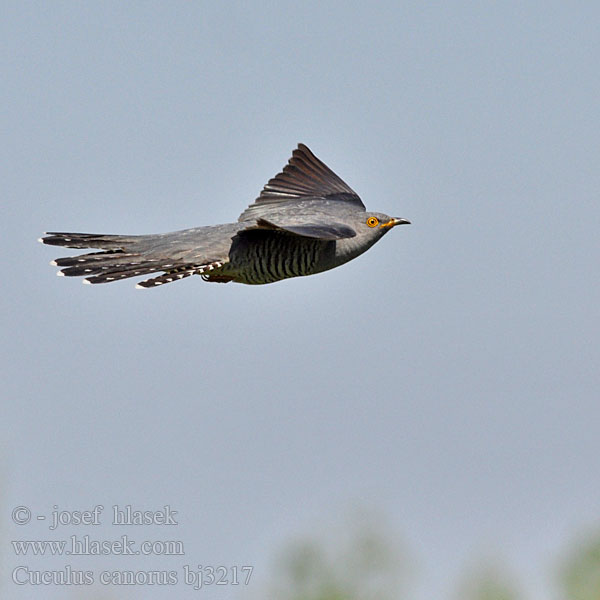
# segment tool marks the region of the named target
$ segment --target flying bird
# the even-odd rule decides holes
[[[268,284],[288,278],[316,274],[339,266],[359,256],[397,225],[410,224],[408,220],[366,210],[359,196],[303,144],[299,144],[283,170],[266,184],[257,199],[243,212],[235,223],[199,227],[168,233],[144,235],[113,235],[80,233],[48,232],[39,241],[45,244],[77,249],[95,249],[99,251],[54,260],[51,264],[60,267],[59,276],[84,276],[84,283],[94,284],[111,282],[133,277],[162,273],[137,284],[139,288],[151,288],[199,274],[204,281],[226,283],[231,281],[247,284]]]

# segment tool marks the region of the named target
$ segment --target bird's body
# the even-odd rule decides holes
[[[58,259],[52,263],[62,268],[58,274],[68,276],[84,276],[87,283],[102,283],[159,272],[163,274],[141,282],[138,287],[154,287],[195,274],[201,275],[205,281],[265,284],[292,277],[315,274],[341,265],[367,250],[395,225],[409,222],[403,219],[394,219],[380,213],[368,213],[357,194],[311,153],[307,147],[300,144],[283,171],[268,182],[257,200],[244,211],[236,223],[201,227],[163,234],[130,236],[49,232],[41,241],[46,244],[76,248],[96,248],[102,251]]]

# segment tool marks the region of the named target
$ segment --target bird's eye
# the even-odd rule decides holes
[[[379,222],[379,220],[375,217],[371,216],[373,217],[369,217],[366,222],[367,225],[372,228],[377,226]]]

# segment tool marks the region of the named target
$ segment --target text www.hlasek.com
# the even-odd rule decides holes
[[[22,563],[12,569],[12,583],[20,586],[33,585],[82,586],[91,585],[97,582],[103,585],[124,586],[175,585],[181,582],[197,590],[206,586],[237,585],[248,585],[254,566],[213,566],[199,563],[195,567],[189,564],[180,565],[176,570],[136,570],[132,568],[112,570],[78,569],[68,564],[58,569],[47,570],[32,568]],[[13,552],[20,560],[49,557],[120,556],[151,556],[180,557],[186,555],[184,541],[172,538],[164,540],[135,538],[125,535],[111,539],[97,539],[87,534],[66,536],[57,540],[23,539],[11,541]],[[36,513],[27,506],[21,505],[12,510],[12,522],[21,527],[27,527],[33,520],[50,522],[48,529],[52,531],[65,527],[96,526],[101,525],[105,506],[98,504],[88,510],[63,510],[53,504],[53,511]],[[143,527],[147,526],[178,527],[177,512],[167,505],[158,510],[141,510],[128,505],[112,505],[112,518],[109,524],[119,526]]]
[[[69,540],[16,540],[11,542],[15,554],[23,556],[42,555],[66,556],[90,555],[94,556],[105,555],[148,555],[181,556],[185,554],[183,540],[145,540],[137,544],[135,540],[131,539],[126,535],[122,535],[119,540],[99,540],[91,539],[89,535],[80,536],[72,535]]]
[[[181,581],[196,590],[213,585],[248,585],[253,570],[253,566],[221,566],[199,565],[195,568],[184,564],[180,577],[178,571],[140,571],[128,570],[102,571],[97,575],[91,570],[82,571],[73,569],[67,564],[64,569],[53,571],[32,570],[22,564],[13,569],[12,578],[16,585],[92,585],[96,580],[105,585],[175,585]],[[72,535],[69,540],[12,540],[12,544],[15,555],[24,556],[49,556],[149,555],[176,556],[186,555],[182,540],[144,540],[138,544],[126,535],[117,540],[94,540],[88,535],[78,536]]]

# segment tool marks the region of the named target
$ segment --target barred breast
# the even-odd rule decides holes
[[[335,241],[304,238],[276,231],[251,230],[235,237],[229,255],[227,267],[237,282],[249,284],[266,284],[288,278],[313,274],[333,267],[332,261],[335,255]]]

